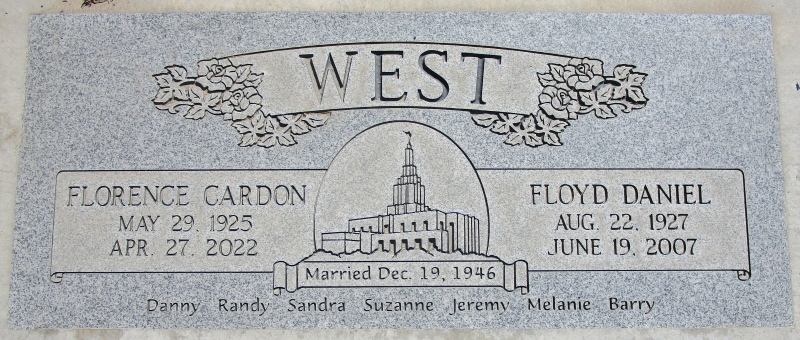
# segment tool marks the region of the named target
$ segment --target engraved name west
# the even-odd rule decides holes
[[[297,99],[286,101],[286,97],[266,98],[263,102],[271,108],[270,113],[286,113],[391,106],[436,108],[504,112],[529,113],[527,108],[536,106],[535,98],[529,96],[519,97],[519,93],[537,93],[542,90],[540,85],[526,80],[535,79],[528,53],[496,49],[423,44],[367,44],[310,48],[294,51],[259,54],[258,59],[245,61],[257,63],[269,58],[268,64],[275,65],[284,72],[277,74],[283,83],[297,83],[297,91],[286,92],[287,87],[280,84],[262,84],[267,93],[282,93]],[[564,62],[565,58],[535,55],[538,62]],[[527,79],[522,74],[527,74],[534,78]],[[546,64],[542,64],[539,69],[546,69]]]
[[[618,64],[608,76],[604,74],[602,61],[588,58],[577,58],[515,49],[449,44],[417,43],[358,43],[284,49],[199,61],[195,78],[182,66],[168,66],[165,73],[155,74],[159,89],[153,100],[157,108],[192,119],[203,119],[207,114],[222,115],[242,136],[239,146],[289,146],[297,143],[296,137],[324,125],[332,111],[379,108],[412,108],[471,111],[474,124],[506,137],[504,144],[535,147],[546,145],[561,146],[560,135],[573,119],[589,114],[605,119],[645,107],[647,100],[641,87],[647,74],[633,72],[634,66]]]

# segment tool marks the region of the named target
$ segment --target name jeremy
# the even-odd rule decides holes
[[[499,312],[499,314],[503,314],[507,310],[511,303],[507,301],[457,301],[457,299],[453,299],[452,309],[448,315],[454,315],[460,312],[469,312],[473,311],[480,312]]]

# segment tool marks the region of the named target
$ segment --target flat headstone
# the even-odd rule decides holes
[[[231,13],[221,14],[39,15],[31,19],[29,63],[17,203],[9,323],[14,328],[505,328],[783,326],[793,324],[770,20],[766,16],[432,13]]]

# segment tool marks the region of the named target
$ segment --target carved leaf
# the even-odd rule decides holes
[[[506,140],[505,138],[504,143],[510,145],[515,146],[520,144],[524,141],[523,136],[523,134],[519,132],[513,132],[506,135]]]
[[[478,125],[484,127],[488,127],[492,125],[497,119],[498,118],[496,114],[480,113],[473,113],[472,116],[473,121]]]
[[[564,131],[569,124],[565,121],[551,119],[544,114],[540,110],[536,115],[536,124],[537,126],[543,134],[542,138],[545,143],[549,145],[559,146],[562,145],[558,134]]]
[[[609,106],[604,104],[599,104],[594,107],[594,114],[599,118],[605,119],[612,118],[616,117],[617,116]]]
[[[307,113],[303,114],[303,119],[309,126],[314,127],[320,127],[326,123],[330,116],[330,112],[318,112],[314,113]]]
[[[546,144],[556,146],[561,146],[562,144],[560,140],[559,136],[557,133],[547,132],[543,135],[543,140]]]
[[[274,117],[267,117],[265,123],[265,129],[266,135],[261,137],[257,144],[262,147],[268,148],[277,145],[277,139],[275,135],[279,131],[280,125]]]
[[[278,116],[278,119],[281,124],[286,126],[290,130],[292,134],[301,135],[309,132],[310,128],[306,122],[302,120],[304,114],[296,114],[292,115],[284,115]]]
[[[595,92],[579,92],[579,94],[580,102],[584,105],[588,107],[590,107],[594,105],[597,101]],[[588,108],[581,111],[587,111],[588,113]]]
[[[252,124],[251,124],[249,119],[245,119],[247,120],[236,121],[231,123],[231,126],[235,128],[240,134],[243,134],[248,133],[252,131]]]
[[[261,137],[261,138],[257,144],[262,147],[269,148],[278,145],[278,144],[284,146],[289,146],[293,145],[297,143],[293,135],[289,134],[268,134]]]
[[[646,103],[648,100],[642,91],[641,87],[647,75],[643,73],[631,72],[635,67],[628,65],[619,65],[614,70],[614,80],[620,84],[614,88],[612,96],[613,99],[621,99],[626,98],[632,102],[637,103]]]
[[[263,114],[263,113],[259,111],[250,118],[238,121],[232,122],[231,125],[233,127],[241,134],[246,135],[252,135],[248,138],[255,138],[247,142],[253,142],[246,145],[241,146],[247,146],[252,145],[256,143],[258,139],[258,135],[264,134],[264,131],[266,119]],[[245,136],[244,135],[240,144],[245,142]]]
[[[153,102],[158,104],[163,103],[165,103],[169,101],[173,98],[172,93],[173,92],[171,88],[165,87],[164,88],[160,88],[157,93],[153,100]]]
[[[283,146],[289,146],[293,145],[297,143],[293,135],[291,134],[283,134],[277,136],[279,144]]]
[[[646,74],[633,72],[628,76],[627,81],[630,86],[642,86],[643,83],[646,77]]]
[[[261,84],[263,73],[250,73],[250,74],[246,79],[243,84],[248,87],[256,87]]]
[[[630,72],[634,67],[630,65],[626,65],[622,64],[623,65],[618,65],[614,68],[613,73],[613,77],[620,81],[626,78]]]
[[[195,86],[191,86],[189,89],[189,99],[194,103],[195,103],[199,104],[203,102],[204,98],[204,97],[207,92],[202,89],[202,88]]]
[[[541,137],[537,135],[537,129],[534,117],[528,116],[523,121],[518,131],[513,131],[508,134],[506,140],[503,142],[509,145],[518,145],[524,142],[527,146],[536,147],[543,144]]]
[[[294,137],[289,130],[288,126],[281,126],[278,120],[273,117],[267,117],[265,127],[266,135],[262,136],[257,145],[267,148],[274,146],[278,144],[285,146],[290,146],[297,143]]]
[[[153,75],[159,87],[159,90],[153,100],[156,103],[165,103],[174,98],[180,100],[188,100],[186,87],[181,85],[182,79],[176,80],[174,76],[169,73],[162,73]],[[179,73],[178,77],[180,77]]]
[[[543,145],[543,141],[541,137],[537,134],[538,130],[534,116],[529,116],[524,119],[522,125],[522,130],[521,130],[524,134],[523,138],[526,145],[533,147]]]
[[[530,134],[525,136],[525,144],[531,147],[536,147],[540,146],[544,144],[542,137],[541,137],[537,135],[532,135]]]
[[[156,74],[152,76],[156,79],[156,80],[159,87],[162,88],[166,88],[170,87],[171,79],[171,77],[167,74]]]
[[[517,114],[506,114],[502,113],[497,115],[497,119],[489,130],[498,134],[506,134],[514,128],[514,125],[520,123],[520,122],[524,116]]]
[[[238,145],[244,147],[255,145],[259,141],[259,137],[255,134],[251,133],[244,133],[246,134],[242,134],[241,139]]]
[[[189,98],[194,104],[185,117],[193,119],[199,119],[204,117],[206,111],[213,114],[219,113],[217,107],[221,100],[221,93],[215,92],[210,93],[197,86],[190,86],[189,91]],[[202,110],[202,113],[196,112],[196,110]]]
[[[188,119],[195,119],[193,120],[201,119],[205,117],[205,107],[202,105],[193,105],[191,108],[184,113],[184,117]]]
[[[554,119],[551,119],[539,111],[536,116],[536,126],[542,130],[542,131],[549,132],[559,133],[564,131],[569,124],[568,122]]]
[[[247,79],[251,73],[251,66],[253,65],[247,64],[245,65],[241,65],[237,67],[236,67],[235,71],[237,76],[235,80],[236,83],[242,83],[247,80]]]
[[[183,67],[178,65],[174,65],[172,66],[168,66],[164,68],[168,70],[168,71],[174,81],[179,83],[185,81],[187,77],[187,70]]]
[[[554,80],[561,83],[566,82],[564,72],[565,74],[565,69],[562,65],[554,64],[549,64],[548,67],[549,65],[550,74],[552,74]]]
[[[189,87],[190,86],[186,85],[185,86],[173,87],[173,95],[175,99],[182,100],[188,100],[188,95]]]
[[[642,102],[646,102],[648,99],[645,97],[643,92],[641,88],[635,87],[630,87],[627,92],[628,96],[632,101],[641,103]]]
[[[605,103],[609,101],[612,97],[614,91],[613,91],[615,87],[613,85],[609,84],[601,84],[596,90],[596,96],[597,102],[601,103]]]
[[[274,146],[277,145],[277,139],[273,136],[275,135],[266,135],[264,136],[263,136],[258,140],[257,145],[265,148],[269,148]]]
[[[555,86],[557,82],[555,81],[553,76],[552,75],[548,73],[543,73],[545,74],[537,74],[538,79],[541,85],[546,87],[549,86]]]
[[[161,104],[156,103],[155,105],[157,109],[162,110],[167,110],[169,113],[174,114],[178,113],[178,111],[180,107],[189,105],[187,102],[183,101],[168,101],[167,103]]]
[[[263,133],[266,120],[262,112],[259,111],[251,117],[241,121],[235,122],[231,124],[242,136],[238,146],[250,146],[254,145],[260,141],[259,135]]]

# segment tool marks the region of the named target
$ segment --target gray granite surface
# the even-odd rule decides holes
[[[764,16],[686,16],[570,14],[241,14],[41,15],[32,17],[23,139],[19,175],[9,323],[14,328],[70,327],[227,328],[451,328],[789,326],[792,322],[792,311],[770,21]],[[50,282],[56,173],[69,170],[326,169],[349,140],[366,129],[387,121],[414,121],[434,128],[457,144],[476,168],[590,169],[595,168],[741,169],[745,177],[751,278],[741,282],[733,272],[646,271],[642,272],[530,272],[528,296],[487,288],[409,288],[309,289],[273,297],[270,273],[211,273],[66,274],[61,283]],[[642,86],[649,99],[646,107],[610,120],[581,118],[560,135],[564,146],[531,148],[505,145],[502,137],[477,127],[467,112],[421,109],[354,110],[333,112],[326,125],[305,136],[296,146],[269,149],[237,147],[240,137],[218,119],[189,120],[157,110],[151,101],[156,88],[152,76],[168,65],[194,66],[199,60],[290,47],[366,41],[419,41],[503,47],[603,60],[608,74],[612,65],[631,64],[649,75]],[[360,301],[370,297],[394,300],[424,297],[445,307],[454,299],[508,300],[519,307],[502,314],[379,314],[362,312]],[[653,314],[612,312],[600,308],[589,311],[546,312],[526,310],[524,299],[551,296],[597,301],[616,295],[631,300],[659,300],[659,309]],[[291,298],[313,301],[327,300],[354,301],[346,313],[283,313]],[[205,307],[192,316],[148,313],[145,305],[148,298],[200,301]],[[276,309],[261,316],[217,311],[218,298],[241,301],[269,301]]]

